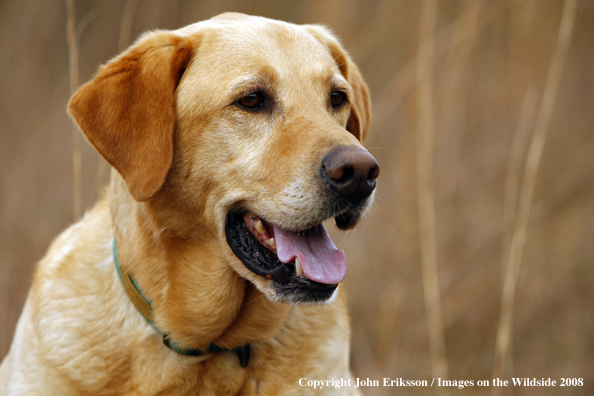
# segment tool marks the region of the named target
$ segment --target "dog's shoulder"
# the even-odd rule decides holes
[[[56,389],[77,389],[77,385],[71,378],[92,378],[99,383],[110,383],[124,365],[117,351],[123,343],[134,343],[134,329],[141,320],[126,299],[115,273],[112,254],[113,228],[107,200],[102,200],[78,222],[70,226],[54,240],[45,256],[38,263],[31,288],[20,323],[16,331],[14,344],[23,351],[10,355],[19,359],[25,355],[36,364],[17,364],[12,366],[25,370],[29,367],[49,371],[39,375],[44,379],[46,388],[53,377],[57,380]],[[120,375],[123,383],[126,375],[125,369]],[[19,372],[11,372],[11,376],[19,376]]]

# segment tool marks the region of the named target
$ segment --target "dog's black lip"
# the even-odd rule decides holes
[[[275,253],[260,243],[248,228],[243,218],[245,210],[235,210],[228,213],[226,221],[226,237],[229,245],[234,253],[248,269],[256,274],[272,280],[275,284],[274,286],[278,293],[284,295],[290,295],[293,300],[301,302],[318,301],[329,298],[336,288],[337,284],[330,285],[317,282],[309,279],[296,276],[294,263],[284,263],[280,261]]]
[[[337,215],[334,217],[337,227],[342,230],[347,230],[353,228],[359,220],[360,216],[356,210],[348,209]]]
[[[233,211],[228,214],[226,222],[226,235],[227,241],[233,252],[242,262],[247,268],[256,274],[275,281],[281,284],[287,284],[295,270],[294,263],[285,264],[281,262],[275,253],[261,244],[254,236],[245,223],[243,219],[244,211]]]
[[[288,284],[281,284],[275,283],[274,286],[277,296],[284,300],[296,303],[306,303],[324,301],[330,298],[338,286],[337,284],[329,285],[316,282],[303,278],[293,276]]]

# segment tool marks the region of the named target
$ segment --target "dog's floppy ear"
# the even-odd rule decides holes
[[[173,160],[173,136],[176,122],[175,107],[175,91],[189,61],[192,50],[189,40],[164,30],[147,34],[125,52],[101,67],[95,78],[81,87],[72,97],[69,104],[69,112],[89,141],[97,150],[123,177],[132,196],[139,201],[147,200],[160,190],[165,180]]]
[[[331,55],[334,59],[341,72],[353,89],[354,94],[354,98],[351,98],[351,112],[346,129],[361,141],[363,141],[369,129],[371,121],[371,108],[369,91],[367,86],[363,79],[359,70],[348,54],[342,47],[333,34],[326,28],[320,25],[307,25],[306,28],[318,41],[327,47]]]

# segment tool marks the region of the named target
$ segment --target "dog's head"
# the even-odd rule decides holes
[[[347,271],[344,253],[336,248],[322,225],[323,221],[333,217],[341,230],[353,227],[371,203],[379,168],[375,160],[361,145],[370,123],[369,93],[357,68],[330,32],[321,26],[300,26],[272,20],[235,14],[224,15],[175,31],[157,31],[145,35],[125,52],[102,67],[94,79],[82,87],[71,100],[68,110],[88,139],[123,178],[132,197],[147,209],[166,237],[173,235],[179,240],[210,240],[210,252],[217,264],[230,266],[242,277],[250,281],[272,300],[290,302],[324,301],[330,298]]]

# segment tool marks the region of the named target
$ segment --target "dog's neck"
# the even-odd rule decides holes
[[[183,238],[170,230],[175,223],[175,212],[162,207],[154,208],[159,202],[136,202],[127,192],[127,187],[119,175],[112,176],[111,193],[111,209],[115,224],[114,237],[117,242],[119,264],[123,270],[132,275],[144,294],[151,302],[154,325],[173,338],[180,348],[205,350],[212,343],[223,348],[232,349],[270,338],[282,327],[290,307],[272,302],[251,284],[239,276],[227,263],[216,238],[205,233],[199,238]],[[166,217],[156,219],[153,213],[165,213]]]
[[[113,259],[119,277],[123,287],[128,297],[133,304],[155,331],[162,335],[164,344],[172,350],[179,354],[189,356],[200,356],[209,353],[213,353],[225,351],[231,351],[236,353],[239,359],[240,365],[244,368],[248,366],[250,357],[250,344],[243,345],[232,350],[222,348],[212,342],[206,350],[192,349],[183,349],[178,346],[177,342],[169,337],[169,334],[165,333],[156,326],[154,322],[154,314],[151,301],[144,295],[131,274],[126,271],[122,271],[119,262],[117,250],[117,244],[114,238],[113,245]]]

